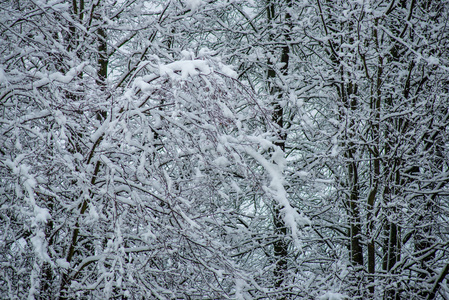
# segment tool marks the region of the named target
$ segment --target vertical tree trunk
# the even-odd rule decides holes
[[[355,265],[357,267],[363,267],[363,250],[361,244],[361,221],[360,214],[358,206],[359,192],[358,171],[357,164],[354,162],[350,162],[348,168],[348,175],[350,182],[351,189],[350,194],[349,202],[350,214],[351,217],[350,222],[350,229],[349,233],[350,241],[350,250],[351,260]],[[352,151],[348,151],[348,158],[354,159]]]
[[[380,130],[381,100],[381,90],[383,67],[383,58],[379,56],[378,61],[376,78],[375,82],[370,78],[372,88],[371,89],[370,106],[373,118],[373,123],[371,126],[373,145],[371,152],[372,158],[372,186],[367,203],[367,234],[369,239],[367,247],[368,253],[368,272],[370,275],[370,285],[369,290],[372,297],[375,291],[374,283],[375,265],[375,256],[374,215],[374,206],[379,187],[381,162],[380,154],[381,142]],[[377,18],[374,22],[375,26],[373,30],[373,35],[376,45],[376,50],[379,51],[377,24]]]
[[[103,92],[106,87],[106,82],[108,74],[108,67],[109,59],[107,51],[107,34],[103,27],[100,25],[97,31],[97,77],[96,83]],[[66,255],[66,262],[71,263],[74,257],[76,249],[80,241],[79,235],[80,233],[80,226],[79,222],[76,222],[72,233],[72,239]],[[62,300],[70,298],[66,294],[68,285],[70,284],[70,279],[69,272],[65,272],[61,277],[60,294],[58,299]],[[101,163],[97,160],[91,180],[91,185],[95,185],[100,168]],[[84,199],[80,207],[80,215],[83,215],[86,211],[88,207],[88,199]],[[92,8],[93,12],[93,18],[97,19],[101,23],[100,14],[96,13],[95,9],[100,7],[100,1],[98,1],[96,5]],[[102,110],[102,111],[97,112],[97,118],[100,122],[107,118],[107,112]],[[94,149],[91,149],[92,152],[89,157],[87,163],[88,165],[90,163]],[[80,0],[80,8],[84,8],[84,0]],[[101,142],[101,136],[96,142],[93,148]],[[74,8],[74,12],[77,12],[76,7],[76,0],[73,1]],[[82,9],[80,19],[82,22]],[[89,247],[89,245],[85,245],[85,247]]]
[[[281,208],[277,203],[273,203],[273,222],[275,234],[278,237],[273,246],[274,257],[276,262],[274,273],[275,280],[274,285],[277,288],[281,288],[286,279],[288,265],[287,261],[288,251],[288,243],[285,238],[288,232],[281,214]],[[284,97],[284,90],[276,84],[275,80],[277,76],[276,71],[274,68],[276,62],[269,59],[267,74],[270,94],[274,97],[273,108],[274,108],[272,118],[279,128],[278,139],[274,144],[285,151],[286,134],[284,130],[284,110],[280,102]],[[288,41],[290,41],[290,29],[291,17],[288,11],[291,6],[291,0],[287,0],[285,9],[284,20],[287,25],[288,31],[283,34],[285,44],[281,47],[281,56],[280,61],[282,65],[280,69],[281,76],[286,76],[288,72],[289,60],[290,55]],[[276,17],[276,4],[274,0],[272,1],[267,1],[267,17],[269,24],[271,29]],[[287,296],[281,296],[277,299],[287,299]],[[274,40],[271,33],[268,40]]]
[[[347,236],[349,240],[347,245],[349,252],[349,259],[355,270],[355,275],[353,289],[355,296],[361,296],[365,291],[360,286],[360,281],[363,280],[364,256],[361,240],[362,236],[362,218],[360,212],[360,202],[361,188],[359,180],[359,151],[358,147],[354,142],[357,132],[356,127],[358,123],[354,116],[358,109],[359,104],[357,99],[358,87],[357,83],[353,81],[350,75],[351,70],[346,70],[347,65],[337,53],[340,44],[344,44],[344,39],[337,30],[341,27],[340,21],[325,16],[320,0],[316,0],[318,11],[322,22],[323,30],[327,40],[325,50],[331,60],[334,74],[336,74],[334,83],[339,100],[339,110],[338,117],[340,121],[346,123],[346,128],[343,139],[344,140],[343,147],[345,148],[344,155],[345,160],[342,167],[346,169],[346,182],[345,187],[347,191],[344,202],[348,216],[348,229]],[[348,43],[354,43],[354,38],[351,34],[348,37]],[[351,21],[348,25],[353,31],[356,27]],[[374,200],[375,194],[370,196],[368,201]],[[334,33],[342,38],[334,37]],[[328,4],[332,6],[332,2],[325,2]]]

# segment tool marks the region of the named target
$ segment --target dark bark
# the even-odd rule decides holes
[[[108,69],[109,57],[107,51],[107,34],[104,28],[101,25],[97,30],[97,56],[98,54],[97,63],[97,78],[96,82],[100,89],[104,91],[106,88],[106,82],[108,75]],[[73,229],[71,242],[66,255],[66,262],[71,263],[76,253],[78,245],[80,244],[80,226],[79,222],[76,222]],[[69,272],[65,272],[61,278],[60,295],[59,299],[63,300],[69,298],[65,295],[68,286],[73,278],[70,279]],[[95,185],[98,176],[100,172],[101,163],[97,160],[91,180],[91,186]],[[80,206],[80,216],[84,214],[88,207],[88,199],[85,199]],[[97,119],[100,121],[104,121],[107,117],[107,112],[102,110],[97,112]],[[87,161],[87,165],[90,163],[96,146],[101,142],[102,138],[100,137],[95,143]],[[89,242],[83,247],[90,248]],[[99,14],[94,14],[95,19],[99,17]],[[92,9],[99,8],[99,3]],[[81,5],[84,6],[84,1],[81,0]]]
[[[273,203],[273,222],[275,234],[279,237],[273,245],[274,258],[276,262],[274,273],[275,280],[274,285],[277,288],[282,288],[287,276],[288,263],[287,259],[288,255],[288,243],[286,239],[288,232],[282,217],[281,212],[282,208],[277,203]],[[287,135],[284,130],[284,110],[280,103],[284,96],[283,90],[274,82],[277,75],[274,66],[276,62],[269,60],[268,63],[267,77],[269,84],[269,92],[274,98],[272,119],[278,127],[278,138],[274,145],[280,147],[284,152]],[[283,34],[285,44],[281,47],[281,56],[280,61],[283,65],[280,69],[281,76],[286,76],[288,72],[290,53],[288,42],[290,41],[290,27],[288,26],[288,31]],[[276,17],[276,6],[281,6],[273,1],[267,1],[267,17],[270,27],[272,27]],[[291,16],[287,10],[284,15],[286,25],[291,25]],[[291,8],[292,2],[287,0],[285,9]],[[277,299],[287,299],[287,296],[282,295]],[[270,35],[270,40],[275,39]]]

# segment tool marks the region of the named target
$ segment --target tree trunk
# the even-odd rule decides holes
[[[276,263],[274,274],[275,279],[274,286],[277,288],[281,288],[286,280],[288,264],[287,260],[288,254],[288,243],[286,239],[288,232],[282,217],[281,212],[282,207],[277,203],[273,203],[273,222],[275,234],[278,237],[273,246],[274,256]],[[284,110],[280,102],[284,97],[284,90],[276,84],[275,80],[277,76],[276,71],[274,67],[276,62],[269,59],[267,74],[270,94],[274,97],[273,108],[274,108],[272,118],[279,128],[277,141],[274,144],[279,147],[285,152],[285,145],[287,136],[284,130]],[[280,69],[281,76],[286,76],[288,72],[290,53],[288,42],[290,41],[291,17],[287,9],[284,15],[285,22],[288,26],[288,31],[284,33],[285,43],[281,49],[281,60],[282,65]],[[271,29],[276,17],[276,5],[275,1],[267,1],[267,17],[269,24]],[[286,9],[291,8],[291,0],[286,0]],[[287,297],[282,295],[277,299],[287,299]],[[268,39],[274,40],[273,36],[270,34]]]

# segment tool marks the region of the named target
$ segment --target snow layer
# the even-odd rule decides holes
[[[190,9],[193,11],[196,11],[202,3],[202,0],[185,0],[185,5]]]
[[[202,60],[181,60],[165,65],[160,65],[160,72],[161,76],[163,75],[167,75],[174,79],[180,78],[176,73],[181,73],[181,79],[186,79],[190,76],[195,76],[201,74],[209,74],[211,71],[206,61]]]
[[[272,146],[275,150],[271,156],[271,160],[269,161],[259,153],[250,148],[245,148],[246,152],[260,163],[269,174],[271,181],[269,186],[264,188],[268,195],[270,195],[274,200],[278,202],[282,214],[283,220],[285,223],[291,230],[293,238],[297,247],[300,247],[298,236],[298,224],[310,224],[310,220],[299,213],[296,209],[291,206],[287,197],[287,193],[284,187],[285,180],[283,174],[286,162],[283,151],[278,147]],[[265,145],[268,141],[264,139],[261,139],[261,145]]]

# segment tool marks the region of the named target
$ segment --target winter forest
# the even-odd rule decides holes
[[[449,299],[449,0],[1,0],[0,5],[0,299],[307,299],[330,300],[357,299]]]

